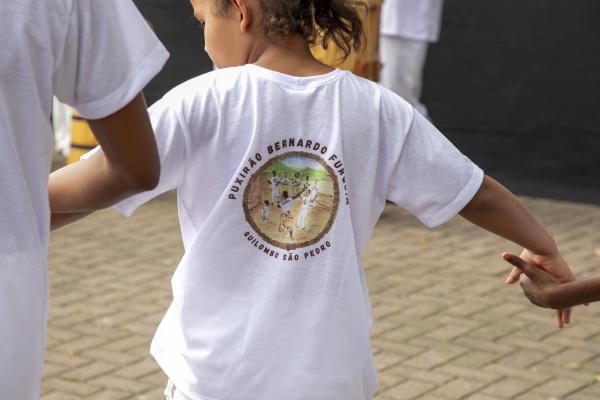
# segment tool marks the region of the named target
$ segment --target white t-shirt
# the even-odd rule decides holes
[[[288,197],[280,201],[280,205],[281,209],[284,214],[290,211],[291,211],[292,205],[293,205],[293,201],[292,198]]]
[[[443,0],[385,0],[382,5],[381,15],[380,30],[381,34],[391,36],[396,36],[426,42],[437,42],[439,38],[441,26],[443,5]]]
[[[49,213],[47,185],[52,159],[52,132],[50,120],[53,95],[79,110],[85,118],[100,118],[117,111],[129,102],[163,66],[168,54],[151,31],[131,1],[127,0],[20,0],[0,2],[0,80],[0,266],[0,397],[8,399],[31,400],[39,398],[39,383],[41,378],[47,305],[46,257],[49,233]]]
[[[172,279],[174,299],[157,331],[150,351],[184,396],[197,400],[370,400],[376,389],[376,375],[370,347],[371,307],[360,257],[388,198],[413,213],[428,226],[439,225],[458,213],[472,198],[482,183],[483,173],[404,100],[379,85],[339,70],[320,76],[298,78],[278,73],[252,65],[222,69],[195,78],[177,87],[149,109],[157,138],[162,166],[160,182],[155,190],[129,198],[116,207],[127,216],[143,203],[170,189],[178,189],[178,208],[185,253]],[[311,229],[280,232],[273,223],[260,218],[260,205],[271,195],[263,177],[278,165],[319,181],[321,206],[311,217]],[[302,211],[300,206],[290,208],[294,222]]]

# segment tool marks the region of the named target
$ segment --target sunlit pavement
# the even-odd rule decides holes
[[[422,399],[512,399],[535,400],[562,399],[590,400],[600,398],[600,312],[600,304],[575,309],[571,326],[562,330],[554,328],[552,312],[536,308],[528,303],[518,288],[505,286],[502,281],[509,269],[499,258],[501,251],[519,249],[457,218],[438,229],[430,230],[398,208],[388,205],[364,257],[374,310],[373,350],[380,373],[380,389],[377,400]],[[131,219],[125,219],[110,209],[52,234],[49,261],[51,296],[43,400],[98,399],[161,399],[166,379],[147,351],[155,329],[170,301],[170,277],[182,253],[174,195],[170,194],[141,207]],[[564,255],[578,276],[600,271],[600,206],[524,198],[527,205],[554,234]]]

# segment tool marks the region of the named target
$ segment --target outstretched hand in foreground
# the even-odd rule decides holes
[[[570,323],[571,307],[577,304],[564,293],[564,288],[572,284],[575,278],[562,257],[558,253],[554,256],[546,256],[534,254],[525,249],[520,257],[509,253],[503,253],[502,258],[514,266],[506,281],[509,285],[519,282],[525,294],[532,303],[538,306],[557,310],[556,323],[559,328]]]
[[[577,305],[586,304],[600,300],[600,275],[598,275],[575,281],[569,281],[566,279],[562,282],[550,274],[544,267],[532,265],[520,257],[509,253],[504,253],[501,257],[515,267],[507,280],[507,283],[514,283],[518,281],[526,296],[532,303],[541,307],[556,309],[566,309]],[[517,270],[518,274],[514,272]]]

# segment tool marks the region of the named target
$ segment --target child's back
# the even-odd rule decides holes
[[[161,158],[161,180],[156,190],[124,200],[118,207],[128,215],[142,203],[167,190],[176,187],[185,253],[173,279],[174,300],[156,334],[151,351],[181,394],[193,400],[369,400],[377,388],[369,340],[371,310],[360,258],[387,198],[410,211],[430,227],[441,223],[458,213],[473,222],[526,247],[525,259],[539,263],[560,280],[574,279],[551,237],[510,193],[462,155],[438,131],[403,100],[374,83],[322,65],[311,56],[308,43],[314,42],[318,31],[349,51],[360,37],[360,20],[350,0],[264,1],[226,0],[192,0],[196,17],[205,23],[206,50],[217,65],[227,68],[193,79],[170,92],[150,110]],[[569,311],[557,312],[559,326],[569,321]],[[60,173],[66,178],[73,169]]]
[[[154,339],[152,352],[179,390],[193,399],[298,399],[369,399],[377,387],[369,342],[370,306],[360,258],[387,197],[416,214],[428,225],[440,224],[460,211],[480,187],[483,173],[451,145],[429,123],[401,99],[380,86],[338,69],[324,75],[300,78],[282,74],[253,65],[213,71],[177,87],[149,110],[161,152],[163,173],[157,190],[129,199],[120,206],[125,213],[166,189],[176,188],[186,253],[173,279],[174,300]],[[279,187],[281,208],[274,206],[269,219],[262,218],[263,204],[272,194],[268,179],[275,176],[308,176],[309,188],[292,195],[291,186]],[[318,190],[316,204],[304,217],[305,230],[296,228],[305,197],[310,189]]]

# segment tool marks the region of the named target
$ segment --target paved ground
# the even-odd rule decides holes
[[[550,313],[530,306],[515,287],[506,287],[501,283],[508,268],[497,259],[500,252],[514,247],[457,219],[436,230],[427,230],[411,217],[396,208],[391,207],[386,210],[367,251],[365,261],[376,318],[372,341],[381,381],[378,400],[426,399],[467,399],[474,400],[511,399],[534,400],[562,399],[593,400],[600,396],[600,306],[576,309],[572,326],[562,331],[555,330]],[[50,252],[51,303],[43,400],[99,399],[161,399],[165,378],[148,354],[149,341],[170,300],[169,279],[182,252],[173,195],[169,195],[141,208],[132,219],[125,220],[113,211],[105,211],[53,234]],[[524,199],[555,235],[563,252],[578,275],[600,270],[600,207],[543,200]]]

